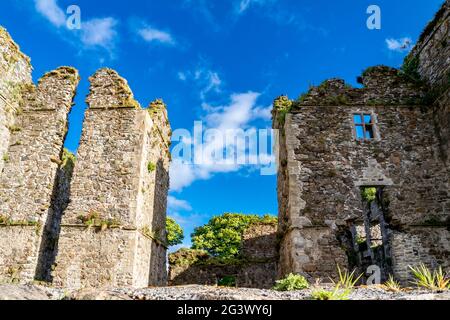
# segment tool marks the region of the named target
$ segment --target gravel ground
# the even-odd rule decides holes
[[[191,286],[153,288],[139,289],[126,289],[122,288],[106,290],[102,290],[86,289],[72,292],[65,290],[41,286],[27,285],[0,285],[0,300],[60,300],[64,299],[77,300],[250,300],[309,300],[311,295],[311,289],[301,291],[283,292],[272,291],[274,290],[220,288],[216,287],[200,286],[195,285]],[[354,289],[350,296],[350,300],[450,300],[450,291],[444,292],[434,292],[422,290],[409,290],[402,292],[390,292],[375,286],[358,288]]]

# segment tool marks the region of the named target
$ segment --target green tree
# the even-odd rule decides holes
[[[240,253],[243,232],[252,224],[260,222],[265,223],[276,223],[278,218],[267,215],[263,217],[255,215],[236,214],[230,213],[226,213],[222,215],[213,217],[205,226],[196,228],[192,236],[192,248],[206,251],[214,257],[229,258],[237,257]]]
[[[182,243],[184,239],[184,234],[183,230],[179,224],[173,218],[169,217],[166,220],[167,240],[168,245],[170,246],[174,246]]]
[[[376,200],[377,188],[371,187],[366,187],[362,189],[361,194],[362,197],[364,201],[370,203]]]

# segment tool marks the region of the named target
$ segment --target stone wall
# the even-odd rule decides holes
[[[31,67],[29,58],[22,53],[17,45],[11,38],[7,31],[0,26],[0,172],[2,171],[9,146],[10,136],[11,131],[14,127],[15,115],[20,110],[21,92],[24,87],[32,83],[31,76]]]
[[[0,238],[0,282],[27,282],[39,280],[70,288],[112,286],[146,287],[150,285],[162,285],[167,283],[166,258],[166,232],[165,228],[170,158],[169,150],[171,131],[165,104],[160,100],[155,101],[145,110],[135,101],[126,81],[111,69],[100,69],[91,79],[91,90],[87,100],[89,108],[86,112],[84,128],[77,161],[63,146],[68,126],[68,119],[79,78],[77,70],[69,67],[61,67],[44,75],[36,87],[31,80],[31,68],[28,57],[24,56],[6,31],[0,27]]]
[[[423,32],[417,44],[407,58],[407,62],[417,68],[417,71],[421,78],[427,82],[431,88],[431,98],[434,102],[434,117],[436,129],[439,135],[444,161],[450,162],[450,45],[449,41],[450,37],[450,1],[446,0],[442,7]]]
[[[58,246],[58,253],[52,274],[54,283],[59,286],[67,287],[122,286],[145,287],[149,285],[161,285],[166,282],[165,267],[165,217],[169,177],[168,179],[170,129],[164,104],[159,101],[152,104],[149,110],[143,110],[134,99],[126,81],[111,69],[101,69],[91,79],[91,88],[87,101],[90,108],[86,111],[84,127],[70,189],[70,203],[63,216]]]
[[[0,212],[2,221],[0,230],[2,241],[0,245],[0,276],[3,281],[13,280],[30,281],[34,279],[40,256],[43,227],[47,222],[55,214],[52,203],[56,192],[56,175],[58,170],[68,123],[68,117],[79,79],[77,71],[72,68],[62,67],[43,76],[36,88],[33,84],[29,84],[22,89],[21,112],[15,117],[14,126],[10,136],[9,145],[3,169],[0,176]]]
[[[249,288],[272,288],[275,283],[277,272],[278,251],[277,240],[277,225],[260,223],[251,226],[245,231],[242,237],[243,240],[241,256],[235,259],[227,260],[212,258],[205,252],[196,250],[183,249],[169,256],[170,269],[169,270],[169,284],[173,286],[178,285],[198,284],[201,285],[215,285],[220,284],[222,279],[230,278],[234,278],[236,287]]]
[[[426,88],[410,80],[395,69],[380,66],[368,69],[359,80],[365,87],[358,89],[349,87],[341,80],[335,79],[324,82],[321,86],[313,88],[297,101],[289,103],[285,96],[275,101],[274,127],[281,130],[279,146],[279,202],[280,231],[284,236],[281,244],[279,272],[281,277],[291,272],[302,273],[312,278],[336,276],[336,265],[353,268],[351,246],[348,242],[352,228],[365,217],[361,187],[376,187],[382,189],[383,216],[387,223],[385,247],[390,247],[396,277],[405,281],[406,258],[411,265],[432,261],[448,268],[449,252],[447,227],[450,207],[449,168],[442,160],[440,139],[436,132],[433,120],[434,116],[432,108],[424,104],[427,94]],[[360,140],[356,138],[353,116],[361,113],[370,114],[375,122],[374,137],[370,140]],[[421,255],[413,253],[421,246],[429,246],[425,235],[432,236],[439,250],[427,250],[427,260],[422,262]],[[416,233],[422,234],[421,241],[415,239]],[[404,252],[412,253],[407,259]]]
[[[435,15],[434,19],[430,22],[421,35],[416,45],[407,59],[408,60],[418,59],[417,68],[418,73],[432,86],[439,86],[441,85],[448,86],[450,66],[450,45],[449,41],[450,19],[450,1],[446,0],[439,11]]]

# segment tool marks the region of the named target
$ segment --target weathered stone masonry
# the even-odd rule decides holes
[[[221,261],[220,259],[212,258],[204,251],[184,249],[169,255],[170,270],[169,271],[169,285],[186,285],[190,284],[211,285],[216,285],[220,283],[222,279],[230,278],[235,280],[236,287],[257,288],[265,288],[269,289],[274,286],[277,274],[278,251],[277,240],[277,228],[276,224],[264,223],[256,223],[245,230],[242,236],[242,249],[241,256],[231,261]]]
[[[449,230],[450,192],[450,172],[448,163],[449,93],[449,48],[443,42],[448,40],[449,7],[448,1],[422,38],[426,42],[420,42],[413,51],[411,61],[417,54],[420,62],[415,70],[428,82],[428,86],[411,79],[411,74],[403,74],[397,70],[381,66],[368,69],[360,79],[364,87],[360,89],[351,88],[338,79],[326,81],[295,102],[281,96],[275,103],[274,127],[281,130],[279,145],[279,177],[278,181],[280,230],[282,236],[279,271],[281,277],[290,272],[302,273],[312,278],[325,278],[336,273],[336,266],[365,269],[368,265],[376,264],[381,267],[384,279],[389,273],[405,283],[409,278],[408,266],[415,266],[422,262],[433,268],[439,265],[448,270],[450,266],[450,234]],[[373,138],[366,140],[358,140],[353,117],[358,114],[368,115],[373,122]],[[360,195],[363,187],[377,187],[376,201],[369,205]],[[358,238],[364,229],[366,234],[363,242]]]
[[[167,152],[170,134],[170,130],[164,105],[155,102],[149,110],[142,110],[134,99],[124,79],[120,78],[114,70],[102,69],[91,78],[91,92],[87,100],[89,107],[86,113],[86,118],[71,186],[71,202],[64,215],[59,242],[59,251],[53,273],[54,281],[58,286],[70,287],[108,285],[143,287],[149,284],[160,285],[165,284],[165,220],[169,157]],[[87,230],[80,218],[95,214],[100,220],[112,223],[112,227],[100,232],[94,228]]]
[[[7,279],[33,281],[39,258],[43,228],[48,218],[54,214],[52,207],[52,201],[55,191],[55,178],[67,127],[67,116],[71,108],[76,86],[79,80],[77,71],[71,68],[62,67],[45,75],[39,82],[37,87],[31,83],[31,67],[26,67],[28,74],[10,78],[8,72],[1,75],[15,80],[1,80],[7,89],[4,96],[15,90],[14,97],[9,98],[13,101],[3,104],[2,112],[8,112],[9,105],[19,102],[16,109],[11,110],[10,120],[6,124],[9,131],[9,137],[4,137],[8,147],[3,156],[4,162],[0,177],[0,206],[1,224],[0,231],[2,240],[0,246],[0,279]],[[8,46],[12,41],[3,30],[2,39]],[[19,72],[23,66],[19,60],[9,59],[16,62],[16,67]],[[1,127],[5,128],[5,123],[1,123]],[[9,56],[4,54],[4,58]]]
[[[59,68],[45,75],[36,87],[31,81],[31,67],[27,58],[20,51],[5,30],[0,29],[0,65],[1,69],[0,129],[2,160],[0,169],[0,281],[28,282],[34,280],[52,281],[55,285],[69,287],[131,286],[163,285],[167,282],[166,267],[165,220],[169,182],[168,169],[170,160],[169,149],[171,131],[163,101],[154,101],[148,110],[143,110],[135,100],[125,80],[112,70],[100,69],[91,79],[91,91],[87,100],[88,105],[80,148],[76,163],[62,150],[68,125],[67,116],[70,111],[79,79],[77,70],[67,67]]]

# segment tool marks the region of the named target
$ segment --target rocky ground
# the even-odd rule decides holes
[[[70,291],[42,286],[30,285],[0,285],[0,300],[310,300],[311,290],[296,291],[290,292],[279,292],[271,290],[222,288],[215,287],[201,286],[164,287],[160,288],[132,289],[123,289],[99,290],[87,289],[76,291]],[[435,292],[420,290],[409,290],[402,292],[390,292],[378,287],[366,287],[364,288],[356,288],[350,296],[350,300],[450,300],[450,291],[444,292]]]

